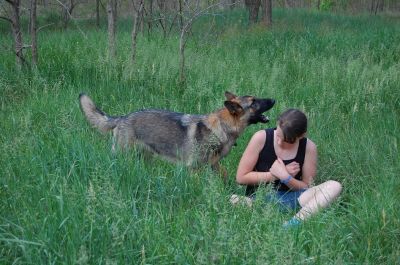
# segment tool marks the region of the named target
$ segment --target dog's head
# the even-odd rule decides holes
[[[253,96],[237,96],[230,92],[225,92],[226,101],[224,103],[225,107],[228,109],[231,114],[239,118],[248,124],[267,123],[269,120],[269,118],[263,114],[265,112],[272,108],[275,104],[275,100],[269,98],[263,99],[257,98]]]

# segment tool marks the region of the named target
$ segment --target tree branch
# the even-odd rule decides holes
[[[25,44],[21,46],[20,49],[19,49],[14,53],[17,54],[21,51],[21,50],[29,48],[31,48],[32,45],[29,45]],[[22,58],[21,56],[20,58]]]
[[[55,0],[67,11],[68,16],[74,21],[75,25],[80,32],[86,40],[87,39],[89,38],[86,35],[81,29],[76,22],[75,18],[72,15],[69,10],[69,8],[60,1],[59,0]]]
[[[49,26],[54,25],[54,23],[49,23],[51,24],[47,24],[42,26],[38,28],[36,32],[38,32],[43,29]]]
[[[12,24],[14,22],[12,20],[6,17],[0,16],[0,20],[1,19],[5,20]]]
[[[105,10],[106,12],[106,8],[102,2],[103,1],[99,1],[101,6],[102,6],[104,12]]]
[[[14,5],[14,2],[10,0],[4,0],[7,2],[12,5]]]
[[[29,44],[26,44],[22,46],[22,50],[23,49],[31,48],[33,46]]]
[[[22,63],[30,67],[30,65],[28,61],[26,61],[24,57],[19,55],[18,52],[23,49],[26,48],[30,48],[26,46],[28,45],[24,45],[17,51],[13,51],[15,50],[11,49],[12,53],[15,53],[13,54],[17,56],[17,57],[21,59]]]
[[[3,48],[3,50],[9,51],[13,51],[12,48],[9,47],[4,44],[1,44],[1,48]]]
[[[198,11],[194,14],[193,15],[184,26],[182,31],[186,32],[191,25],[197,18],[205,13],[212,8],[217,6],[221,4],[221,2],[218,2],[218,3],[208,6],[208,7]]]

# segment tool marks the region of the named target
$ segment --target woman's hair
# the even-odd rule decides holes
[[[281,114],[278,119],[278,124],[282,131],[284,136],[284,141],[289,143],[293,143],[295,142],[297,137],[299,137],[304,134],[307,130],[307,118],[305,114],[301,111],[297,109],[288,109]]]

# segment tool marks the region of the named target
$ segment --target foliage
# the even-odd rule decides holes
[[[334,6],[335,2],[332,0],[321,0],[321,4],[320,9],[323,11],[331,11]]]
[[[87,38],[74,28],[64,32],[43,29],[39,35],[39,65],[37,71],[15,72],[13,53],[0,52],[0,232],[0,264],[167,264],[398,264],[400,253],[399,177],[400,163],[398,157],[400,101],[400,31],[399,23],[380,17],[350,17],[299,10],[278,10],[274,12],[274,28],[266,30],[258,27],[247,29],[244,10],[201,19],[194,25],[187,48],[187,83],[184,91],[178,89],[178,37],[163,38],[161,34],[139,35],[136,67],[130,66],[130,21],[123,21],[118,34],[118,55],[115,61],[106,60],[107,39],[105,28],[95,31],[83,25]],[[228,199],[232,193],[244,193],[234,180],[236,167],[248,140],[262,125],[250,127],[224,161],[231,177],[228,185],[224,186],[220,178],[206,168],[191,172],[183,167],[144,157],[134,152],[113,155],[110,151],[111,140],[89,128],[80,111],[77,100],[79,92],[86,90],[106,113],[116,115],[151,107],[191,113],[206,113],[223,106],[224,90],[245,94],[274,97],[278,102],[269,114],[271,121],[268,127],[274,126],[278,114],[287,107],[302,108],[310,118],[309,137],[317,143],[319,150],[319,171],[317,183],[329,179],[339,180],[345,187],[339,202],[310,220],[299,230],[283,230],[282,224],[292,213],[282,213],[273,205],[265,205],[259,200],[253,209],[231,206]],[[209,24],[217,25],[216,30],[210,30]]]

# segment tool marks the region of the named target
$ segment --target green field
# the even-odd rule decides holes
[[[375,16],[342,16],[325,13],[274,9],[274,28],[265,30],[262,26],[247,27],[247,14],[240,10],[220,16],[203,18],[195,23],[187,48],[186,85],[179,84],[179,41],[177,32],[165,40],[160,33],[139,34],[137,64],[132,66],[130,60],[130,21],[119,21],[117,57],[115,61],[107,60],[107,36],[105,27],[98,31],[86,21],[80,27],[84,35],[73,24],[66,32],[49,27],[39,33],[39,67],[37,71],[15,71],[15,59],[12,53],[3,49],[0,58],[0,264],[400,264],[400,165],[398,149],[400,134],[400,23],[398,19]],[[304,224],[300,229],[284,230],[282,224],[292,213],[282,213],[273,205],[258,203],[252,209],[231,206],[228,199],[232,193],[243,193],[245,189],[235,183],[236,166],[251,135],[264,127],[260,125],[249,127],[223,162],[229,173],[229,183],[225,186],[220,177],[207,168],[193,172],[157,159],[148,160],[134,152],[114,155],[110,152],[111,137],[101,135],[89,127],[79,109],[78,96],[81,91],[88,93],[106,113],[117,115],[144,108],[155,108],[192,113],[207,113],[223,106],[225,89],[236,93],[276,98],[277,103],[269,114],[271,121],[267,126],[274,127],[278,113],[291,106],[304,110],[310,119],[308,135],[319,147],[319,166],[316,184],[331,179],[342,182],[344,189],[339,201]],[[0,40],[5,46],[12,45],[7,23],[0,22]]]

